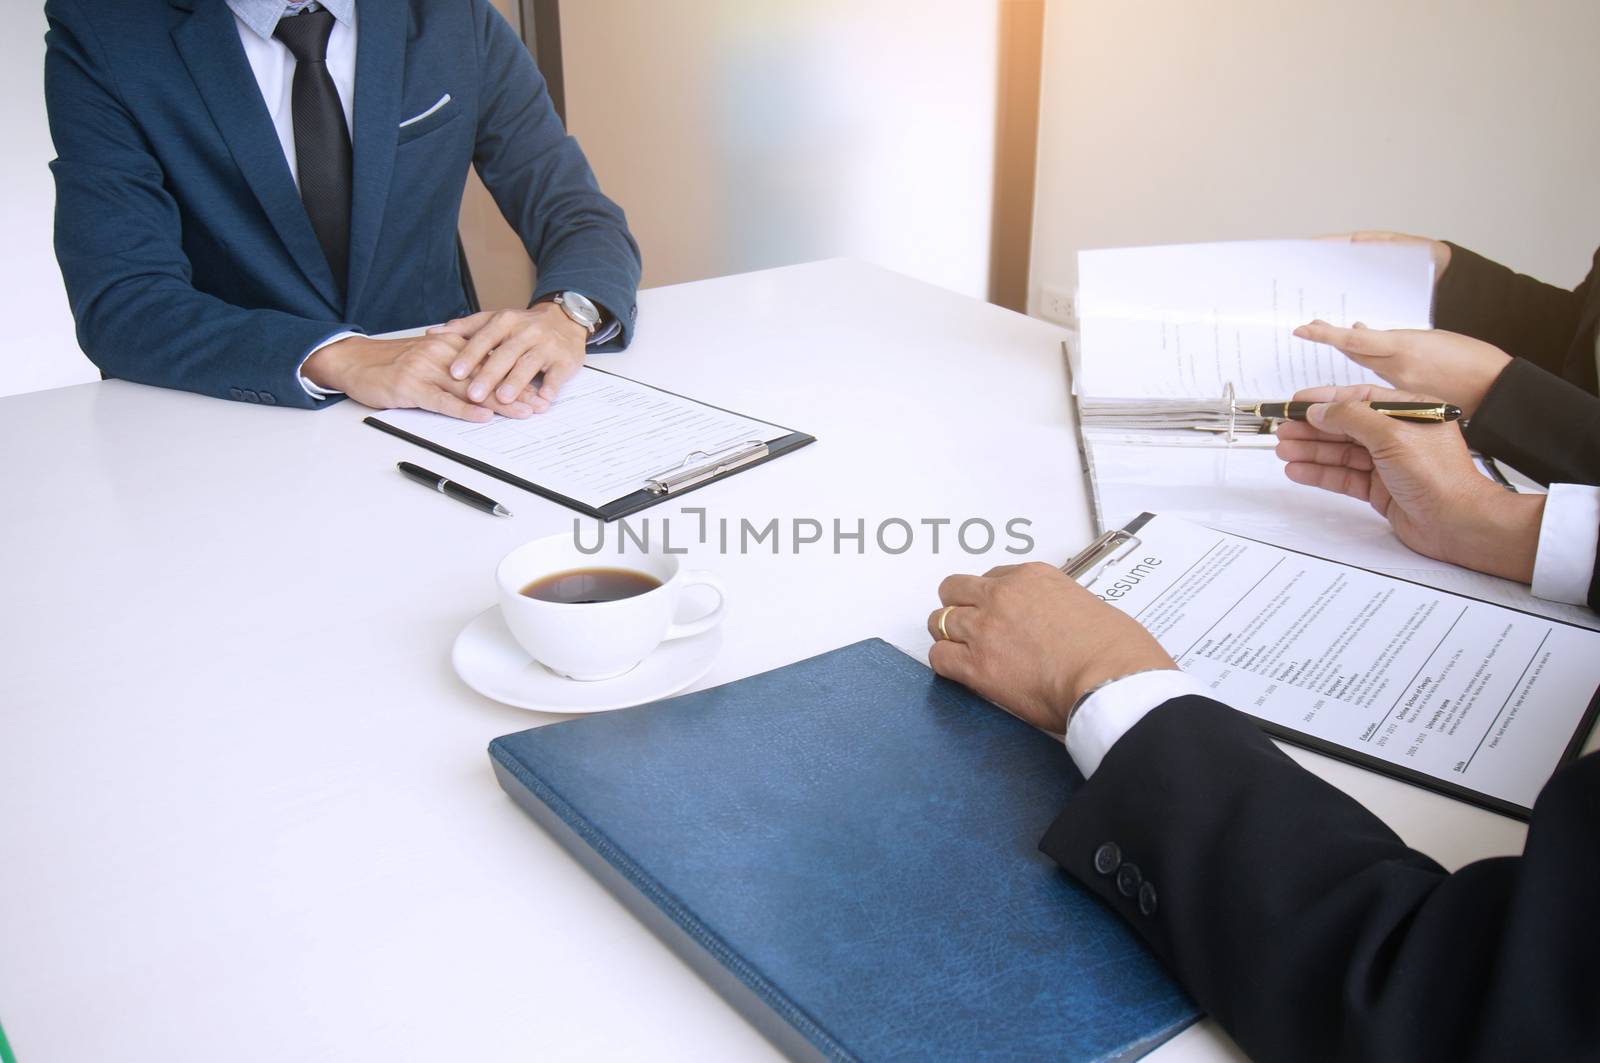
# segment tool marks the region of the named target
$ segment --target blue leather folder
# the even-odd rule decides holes
[[[649,705],[496,738],[489,748],[495,771],[508,794],[781,1049],[793,1058],[839,1060],[1117,1060],[1141,1056],[1198,1018],[1196,1008],[1119,917],[1037,850],[1037,843],[1080,779],[1060,743],[1011,717],[881,641],[869,640],[738,682]]]

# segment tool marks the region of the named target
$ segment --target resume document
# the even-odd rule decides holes
[[[1210,686],[1216,698],[1252,715],[1277,735],[1512,813],[1525,815],[1539,790],[1566,756],[1576,751],[1590,725],[1600,676],[1600,633],[1158,515],[1137,527],[1135,545],[1094,573],[1088,589],[1142,622],[1184,670]]]

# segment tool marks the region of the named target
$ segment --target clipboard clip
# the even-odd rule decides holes
[[[646,479],[645,490],[655,495],[667,495],[701,484],[718,476],[769,456],[768,443],[758,440],[749,440],[715,452],[692,451],[679,464]]]
[[[1141,539],[1126,528],[1109,530],[1060,567],[1061,571],[1071,578],[1086,585],[1093,583],[1105,567],[1125,556],[1141,544]]]

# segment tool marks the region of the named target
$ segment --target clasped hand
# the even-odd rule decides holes
[[[475,422],[489,421],[495,414],[521,419],[547,410],[563,386],[583,365],[588,332],[552,303],[542,303],[526,310],[487,311],[446,322],[420,336],[389,339],[350,337],[316,351],[301,370],[310,381],[376,408],[420,408]]]

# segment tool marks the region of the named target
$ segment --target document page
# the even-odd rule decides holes
[[[379,421],[596,509],[645,488],[648,479],[678,468],[692,453],[716,454],[749,442],[770,442],[791,434],[789,429],[729,412],[622,377],[585,366],[567,384],[547,412],[522,420],[499,417],[482,425],[420,410],[388,410],[375,416]]]
[[[1427,248],[1390,244],[1296,240],[1221,243],[1080,251],[1078,312],[1081,334],[1080,396],[1103,398],[1215,398],[1231,383],[1240,399],[1285,399],[1304,386],[1382,382],[1332,348],[1294,338],[1293,329],[1317,317],[1343,327],[1360,321],[1373,328],[1429,328],[1434,268]]]
[[[1451,786],[1475,792],[1494,804],[1527,811],[1572,742],[1600,685],[1600,633],[1252,541],[1159,515],[1138,528],[1136,546],[1095,573],[1088,589],[1141,622],[1185,670],[1211,688],[1214,698],[1288,732]]]

